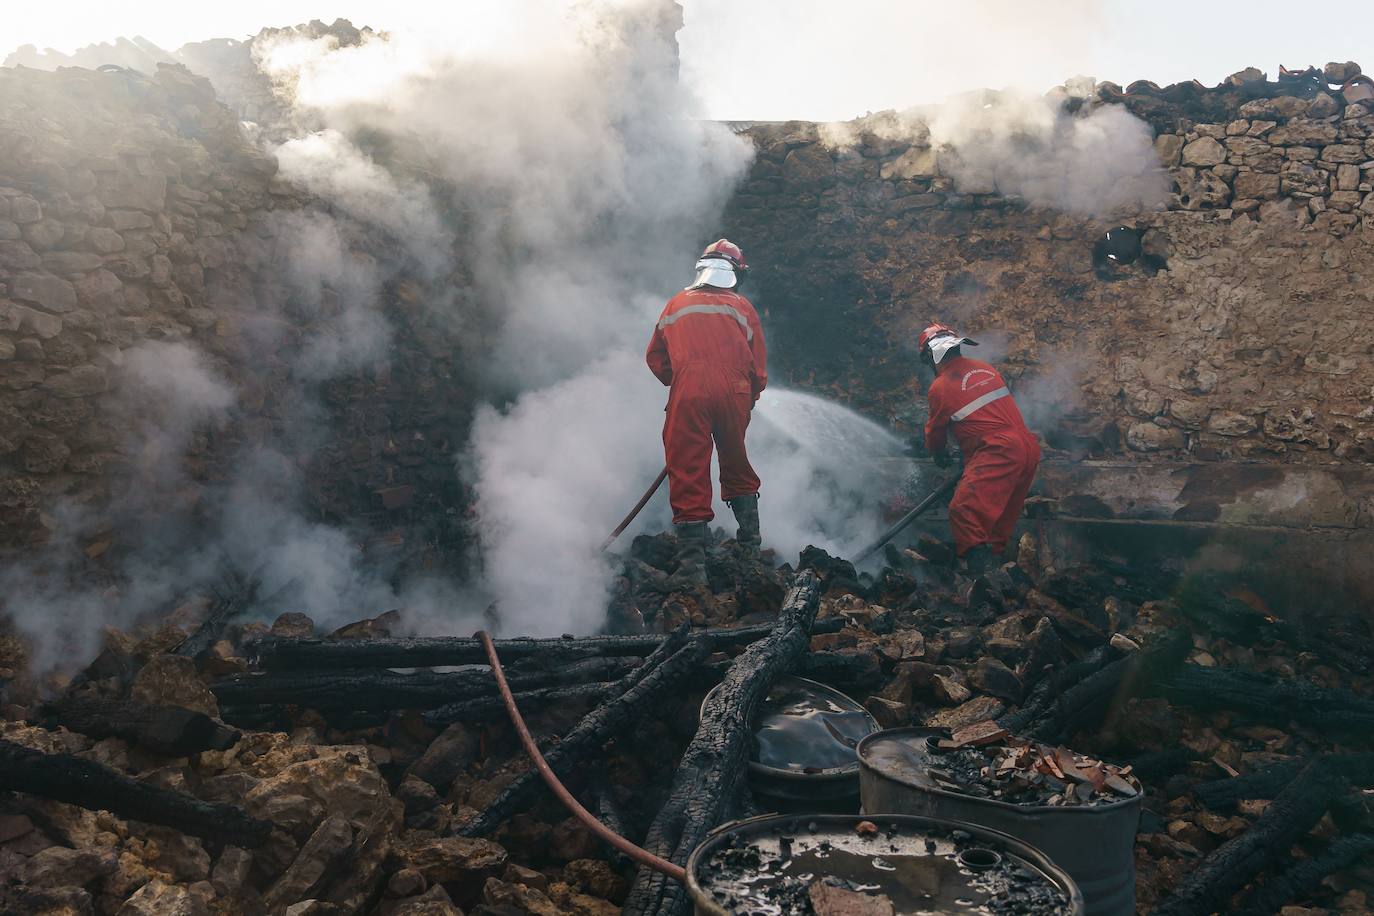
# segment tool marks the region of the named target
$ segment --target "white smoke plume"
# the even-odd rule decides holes
[[[1092,80],[1078,78],[1043,96],[1015,90],[966,92],[952,97],[941,104],[875,114],[851,122],[831,122],[820,125],[820,140],[833,148],[855,146],[866,132],[881,140],[910,143],[912,148],[894,164],[916,177],[952,178],[955,192],[971,194],[998,194],[1030,205],[1081,216],[1103,218],[1161,208],[1168,199],[1169,180],[1153,149],[1153,128],[1121,106],[1091,104]]]
[[[1086,108],[1084,113],[1069,113],[1064,92],[1038,96],[1013,92],[965,94],[940,105],[929,121],[930,143],[941,152],[940,169],[953,177],[959,191],[1023,198],[1030,205],[1090,216],[1152,209],[1166,202],[1169,182],[1153,150],[1153,132],[1150,126],[1117,104]],[[1089,86],[1070,84],[1080,94],[1090,90]]]

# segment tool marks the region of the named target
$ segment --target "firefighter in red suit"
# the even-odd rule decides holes
[[[706,585],[705,554],[712,511],[711,461],[713,446],[718,450],[722,499],[731,506],[738,524],[737,542],[748,551],[756,554],[761,543],[758,507],[759,480],[746,455],[745,434],[754,404],[767,383],[765,338],[756,312],[749,300],[735,291],[747,266],[742,250],[723,238],[707,247],[696,264],[696,277],[692,285],[673,297],[663,309],[647,349],[646,360],[653,374],[670,389],[663,434],[673,520],[679,544],[679,564],[673,584],[684,586]]]
[[[952,463],[945,446],[951,428],[964,458],[964,470],[949,507],[949,518],[958,554],[965,559],[970,571],[980,575],[1004,549],[1021,514],[1026,496],[1035,477],[1041,452],[1036,437],[1028,430],[1001,374],[990,364],[963,356],[961,346],[978,344],[937,323],[923,330],[917,342],[922,359],[934,368],[937,376],[928,390],[929,414],[925,430],[925,445],[942,467]]]

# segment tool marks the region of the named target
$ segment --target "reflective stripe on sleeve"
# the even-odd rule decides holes
[[[986,405],[1009,395],[1007,387],[1001,387],[980,396],[952,414],[951,421],[961,421]]]
[[[744,330],[748,341],[752,342],[752,331],[746,317],[733,307],[722,304],[701,304],[684,307],[662,318],[657,326],[661,330],[674,323],[683,316],[694,314],[712,314],[729,316],[735,319]]]

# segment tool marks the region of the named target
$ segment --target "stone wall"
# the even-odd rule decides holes
[[[912,342],[932,317],[958,323],[973,336],[994,331],[992,349],[1049,446],[1073,456],[1368,463],[1374,456],[1374,391],[1370,382],[1374,329],[1374,101],[1347,105],[1338,91],[1283,95],[1298,88],[1265,81],[1249,70],[1217,88],[1100,85],[1093,103],[1123,103],[1156,130],[1155,151],[1174,182],[1167,209],[1115,218],[1142,232],[1146,257],[1125,268],[1094,257],[1094,246],[1117,221],[1063,215],[999,195],[994,188],[962,186],[942,168],[944,151],[879,136],[872,119],[851,124],[858,143],[836,146],[817,125],[799,122],[748,126],[759,156],[727,215],[726,233],[743,244],[755,268],[750,291],[765,313],[778,377],[842,400],[907,430],[919,428],[925,406]],[[1337,65],[1327,75],[1342,80],[1359,71],[1355,65]]]
[[[194,511],[205,486],[229,480],[244,453],[260,443],[294,443],[285,455],[307,483],[308,516],[369,526],[380,544],[393,546],[406,538],[391,532],[399,515],[453,520],[468,503],[453,474],[452,461],[472,405],[451,351],[415,305],[425,290],[406,275],[390,277],[378,303],[397,332],[392,352],[373,370],[337,375],[310,390],[324,418],[321,436],[305,443],[282,434],[302,389],[292,367],[315,324],[330,321],[334,307],[328,287],[313,308],[301,308],[282,276],[295,242],[280,219],[316,205],[275,178],[276,160],[248,140],[235,114],[218,101],[209,83],[178,66],[163,65],[153,78],[128,71],[0,69],[0,547],[43,541],[55,528],[54,508],[63,502],[96,510],[80,535],[90,556],[137,541],[141,532],[111,530],[118,520],[99,516],[110,497],[146,471],[145,444],[129,433],[137,418],[119,398],[125,355],[143,341],[184,341],[237,391],[237,407],[186,442],[188,479],[165,511]],[[361,245],[349,255],[363,260],[380,254]]]

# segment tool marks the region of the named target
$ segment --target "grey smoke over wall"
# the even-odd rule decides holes
[[[1160,208],[1168,200],[1169,180],[1153,149],[1153,128],[1120,105],[1089,103],[1095,85],[1091,79],[1075,78],[1050,93],[1039,95],[1016,90],[983,90],[955,95],[941,104],[875,114],[856,121],[822,125],[822,138],[832,146],[852,146],[866,130],[883,139],[911,142],[914,148],[905,155],[916,175],[940,175],[953,179],[955,191],[971,194],[995,194],[1022,199],[1029,205],[1081,216],[1105,218]]]

